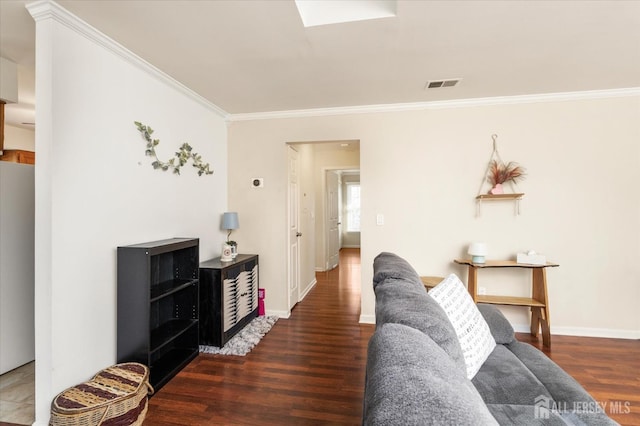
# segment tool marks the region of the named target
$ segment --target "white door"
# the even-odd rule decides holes
[[[326,176],[326,195],[327,219],[326,223],[327,235],[327,269],[330,270],[334,268],[338,265],[340,245],[339,240],[339,175],[334,171],[327,171]]]
[[[338,181],[338,199],[337,203],[338,209],[338,250],[343,247],[343,237],[344,233],[342,223],[343,225],[344,211],[344,197],[345,195],[343,189],[342,174],[339,173],[338,176],[339,180]]]
[[[288,259],[288,308],[292,309],[298,301],[299,296],[298,293],[300,277],[300,249],[299,240],[302,235],[299,229],[299,197],[298,174],[298,153],[289,145],[288,150],[288,243],[289,250]]]

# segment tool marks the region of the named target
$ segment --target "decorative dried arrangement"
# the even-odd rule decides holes
[[[476,217],[479,217],[481,213],[481,205],[484,200],[515,200],[515,212],[517,216],[520,212],[520,201],[525,194],[517,191],[517,181],[525,178],[525,169],[514,162],[509,162],[505,164],[500,157],[497,147],[497,133],[490,136],[493,141],[493,150],[488,162],[486,171],[481,181],[476,198]],[[504,192],[503,184],[510,183],[517,192],[507,193]],[[493,186],[485,193],[483,191],[487,181]]]
[[[487,175],[487,180],[493,186],[489,192],[490,194],[502,194],[503,190],[502,185],[505,183],[510,181],[516,183],[525,177],[525,170],[516,163],[511,161],[506,164],[500,161],[494,159],[490,163]]]
[[[157,139],[152,139],[153,129],[137,121],[133,122],[147,143],[145,155],[154,157],[155,159],[152,164],[152,168],[166,171],[171,168],[174,174],[180,174],[180,168],[186,164],[190,158],[193,162],[193,167],[198,169],[198,176],[214,174],[210,169],[209,163],[203,163],[200,155],[194,152],[189,143],[184,143],[175,154],[176,158],[172,158],[165,162],[160,161],[155,150],[160,141]]]

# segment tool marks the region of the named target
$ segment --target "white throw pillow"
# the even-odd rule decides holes
[[[465,287],[455,274],[451,274],[435,287],[429,291],[429,295],[442,307],[453,326],[457,335],[463,354],[466,366],[468,379],[472,379],[486,360],[495,347],[496,343],[485,320]]]

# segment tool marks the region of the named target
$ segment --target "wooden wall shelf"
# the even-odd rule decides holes
[[[477,196],[475,200],[518,200],[522,199],[525,194],[523,193],[513,193],[509,194],[482,194]]]
[[[481,206],[483,201],[514,201],[515,205],[515,214],[518,215],[520,214],[520,200],[524,197],[525,193],[511,193],[507,194],[483,194],[476,196],[476,216],[479,217],[481,216]]]

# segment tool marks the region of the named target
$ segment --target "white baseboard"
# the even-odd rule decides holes
[[[283,319],[287,319],[290,317],[291,311],[270,310],[268,308],[265,312],[266,315],[271,316],[276,316],[279,318]],[[307,285],[307,286],[302,296],[301,295],[300,301],[301,301],[316,284],[317,280],[314,278],[312,282]]]
[[[359,245],[344,245],[340,248],[361,248],[361,246]]]
[[[359,319],[359,323],[364,324],[375,324],[375,315],[361,315]]]
[[[303,292],[299,299],[299,302],[302,301],[313,288],[317,283],[317,279],[314,278],[306,287]]]
[[[609,338],[632,339],[640,339],[640,330],[624,330],[614,329],[594,328],[572,327],[551,327],[551,335],[560,335],[584,337]],[[530,326],[523,324],[513,325],[514,330],[517,332],[526,333],[530,333]]]
[[[331,269],[325,268],[324,269],[319,267],[316,267],[315,270],[315,272],[327,272],[332,270],[336,268],[335,267]]]
[[[281,319],[288,319],[290,316],[290,311],[267,310],[266,310],[265,313],[268,316],[276,316]]]

